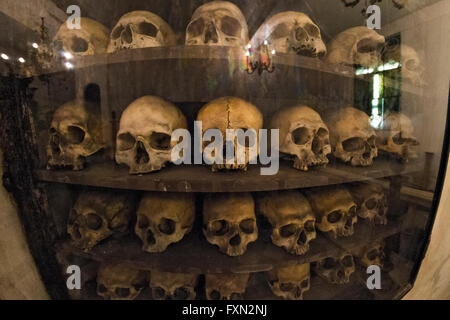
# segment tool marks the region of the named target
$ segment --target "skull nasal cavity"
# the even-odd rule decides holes
[[[308,36],[308,34],[306,32],[303,28],[299,27],[300,28],[297,28],[295,32],[295,36],[298,42],[299,41],[303,41],[307,40]]]
[[[82,53],[87,51],[89,47],[89,46],[86,40],[83,39],[78,37],[74,37],[72,41],[72,51],[76,53]]]
[[[176,224],[175,221],[169,219],[165,219],[165,218],[161,220],[161,222],[158,227],[161,232],[165,234],[170,235],[174,233],[176,228]]]
[[[149,162],[149,156],[147,152],[143,143],[139,141],[137,144],[136,157],[136,163],[139,164],[144,164]]]
[[[364,149],[365,145],[364,140],[361,138],[360,138],[354,137],[356,138],[351,138],[346,140],[342,143],[343,147],[343,149],[347,152],[353,152],[358,151]]]
[[[295,144],[299,145],[303,145],[309,142],[310,138],[309,131],[307,128],[303,127],[297,129],[292,132],[292,137]]]
[[[151,230],[147,230],[147,243],[150,245],[154,245],[156,242],[153,232]]]
[[[210,42],[217,43],[218,41],[218,35],[215,27],[213,23],[211,21],[207,26],[206,28],[205,35],[204,43],[207,44]]]
[[[129,44],[133,42],[133,37],[130,25],[128,25],[122,33],[121,36],[122,41]]]
[[[231,238],[230,242],[229,242],[231,246],[237,246],[241,244],[241,239],[240,235],[238,235],[234,236],[233,238]]]
[[[302,231],[297,241],[297,244],[302,245],[306,243],[307,242],[307,238],[305,233],[306,232]]]

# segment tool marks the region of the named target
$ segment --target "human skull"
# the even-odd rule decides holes
[[[195,288],[197,284],[198,275],[194,274],[186,274],[162,272],[156,270],[152,270],[151,274],[150,287],[152,291],[152,296],[154,300],[194,300],[196,296]]]
[[[180,194],[166,193],[146,193],[141,200],[137,213],[137,220],[135,228],[135,232],[142,241],[143,245],[142,250],[153,253],[165,251],[170,244],[181,241],[185,235],[191,231],[195,217],[195,200],[193,194],[184,193]]]
[[[346,30],[337,35],[328,45],[328,54],[326,57],[326,61],[333,64],[360,65],[367,68],[375,67],[381,64],[381,53],[385,43],[385,38],[374,30],[361,26],[359,27],[354,27]]]
[[[85,251],[88,251],[101,241],[108,238],[117,233],[124,233],[128,232],[129,223],[135,207],[134,198],[128,194],[109,191],[85,191],[80,194],[70,212],[67,229],[75,245]]]
[[[186,118],[178,108],[169,102],[154,96],[144,96],[131,103],[123,113],[120,122],[120,128],[117,135],[116,162],[119,164],[126,164],[130,169],[130,174],[140,174],[159,170],[164,167],[167,162],[171,161],[171,154],[172,148],[179,142],[171,140],[172,132],[180,128],[187,129],[187,123]]]
[[[102,140],[102,127],[100,115],[95,112],[93,107],[83,100],[76,100],[67,103],[60,107],[55,111],[49,131],[49,141],[46,150],[48,160],[47,165],[48,170],[54,167],[71,167],[76,171],[84,168],[84,164],[85,158],[96,153],[104,147]]]
[[[248,163],[256,160],[259,153],[259,131],[263,125],[263,118],[261,113],[255,106],[248,102],[239,98],[233,97],[223,97],[212,101],[203,107],[199,112],[197,120],[202,122],[202,137],[207,130],[214,129],[219,130],[224,140],[211,142],[204,141],[203,146],[204,156],[212,166],[213,171],[224,169],[233,170],[247,170]],[[229,129],[235,130],[242,129],[244,133],[249,134],[254,139],[248,139],[248,142],[241,139],[235,138],[230,142],[234,144],[234,158],[227,159],[225,149],[228,128]],[[218,143],[217,149],[224,152],[221,158],[216,156],[215,151],[209,152],[205,152],[207,150]],[[216,161],[218,157],[220,160]]]
[[[210,194],[205,197],[203,208],[203,232],[209,243],[219,246],[220,251],[230,256],[239,256],[245,253],[248,244],[257,240],[258,236],[258,228],[256,222],[254,203],[253,197],[247,193],[226,193],[222,194]]]
[[[97,276],[97,294],[107,300],[134,300],[147,285],[148,281],[148,274],[144,271],[138,270],[122,262],[118,263],[114,263],[102,264],[99,268]]]
[[[325,55],[327,51],[326,47],[322,39],[320,28],[305,14],[301,12],[289,11],[285,11],[274,15],[261,25],[255,34],[252,40],[252,46],[259,48],[266,40],[270,45],[271,49],[275,49],[277,53],[292,53],[305,56],[314,57],[320,57]]]
[[[355,271],[355,265],[354,260],[352,255],[348,253],[344,253],[337,257],[328,257],[319,261],[315,262],[313,265],[313,269],[316,274],[330,283],[335,284],[344,284],[350,282],[350,277]]]
[[[386,113],[380,127],[377,131],[377,147],[381,150],[397,158],[403,162],[408,162],[410,158],[417,158],[418,156],[414,149],[415,146],[419,145],[418,139],[414,137],[414,127],[411,120],[405,114],[394,112]]]
[[[355,183],[347,186],[347,187],[351,194],[358,207],[357,210],[358,217],[363,219],[367,219],[375,224],[380,224],[384,225],[387,224],[387,216],[386,216],[388,207],[387,198],[383,188],[381,185],[374,183]]]
[[[415,85],[420,86],[424,85],[425,83],[423,79],[425,70],[423,66],[420,58],[418,54],[414,49],[409,46],[405,45],[396,45],[391,48],[387,49],[384,55],[384,61],[393,63],[397,62],[401,63],[402,69],[402,78],[405,79]]]
[[[154,13],[146,11],[134,11],[128,13],[121,17],[111,33],[108,49],[109,53],[127,49],[131,49],[153,47],[171,46],[176,44],[176,40],[175,35],[170,25]]]
[[[385,256],[384,249],[384,242],[382,241],[376,241],[376,242],[369,245],[363,248],[357,258],[358,262],[365,268],[367,268],[372,265],[374,265],[378,266],[382,269]]]
[[[82,17],[80,19],[80,29],[69,29],[66,22],[62,24],[53,41],[55,49],[59,51],[55,55],[61,55],[61,50],[71,54],[74,56],[82,56],[100,54],[106,53],[109,40],[109,30],[104,26],[98,22],[88,18]]]
[[[206,294],[207,300],[243,300],[249,278],[249,274],[205,274],[205,280]]]
[[[325,165],[329,162],[327,155],[331,153],[331,147],[329,137],[329,130],[322,120],[319,114],[307,106],[296,106],[279,112],[273,117],[269,128],[280,129],[280,151],[295,156],[294,164],[294,168],[305,171],[311,166]]]
[[[269,193],[257,199],[258,208],[258,212],[264,215],[272,226],[272,232],[271,239],[274,244],[285,249],[288,253],[299,255],[305,254],[309,249],[309,245],[310,241],[316,238],[315,221],[315,217],[311,207],[308,201],[303,194],[298,191],[290,190]]]
[[[378,150],[376,144],[376,135],[375,130],[371,127],[369,115],[355,108],[348,107],[339,110],[329,115],[325,122],[329,128],[334,128],[330,132],[330,138],[334,157],[339,159],[354,166],[371,166],[374,158],[378,156]]]
[[[316,228],[323,232],[330,233],[334,238],[341,237],[346,237],[354,234],[354,225],[357,221],[357,208],[356,204],[353,200],[351,194],[345,188],[338,186],[334,186],[306,191],[306,195],[316,216]]]
[[[287,300],[303,300],[303,294],[310,289],[310,263],[305,264],[300,264],[284,267],[278,267],[267,272],[267,277],[270,288],[275,295]]]
[[[248,28],[246,20],[240,9],[232,3],[227,1],[211,1],[201,6],[195,11],[187,28],[186,33],[186,45],[208,45],[219,46],[244,47],[248,42]]]

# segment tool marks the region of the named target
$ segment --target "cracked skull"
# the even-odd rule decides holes
[[[87,191],[81,193],[71,211],[69,217],[68,225],[67,229],[75,245],[83,250],[88,251],[101,241],[108,238],[117,233],[124,233],[128,232],[129,223],[135,207],[134,199],[130,194],[105,191]]]
[[[303,294],[310,289],[310,263],[305,264],[300,264],[284,267],[275,268],[268,272],[267,273],[267,279],[272,292],[277,296],[287,300],[303,300]]]
[[[313,269],[316,274],[330,283],[335,284],[344,284],[350,282],[350,277],[355,271],[355,266],[354,259],[352,255],[348,253],[344,253],[338,257],[329,257],[316,262],[313,265]]]
[[[94,20],[82,17],[80,19],[81,29],[69,29],[66,22],[62,24],[53,41],[56,51],[57,49],[56,56],[60,56],[62,51],[72,54],[74,56],[82,56],[106,53],[109,40],[109,31],[106,27]]]
[[[421,86],[425,85],[424,76],[424,72],[425,70],[423,66],[420,58],[417,52],[412,48],[406,45],[397,45],[387,50],[384,56],[384,60],[391,63],[400,62],[402,66],[401,70],[402,74],[402,78],[408,80],[413,84],[417,86]]]
[[[378,156],[378,150],[376,144],[376,135],[375,130],[371,127],[369,115],[355,108],[348,107],[339,110],[329,115],[325,122],[329,128],[334,128],[330,132],[330,138],[334,157],[338,158],[344,162],[349,163],[353,166],[371,166],[374,158]]]
[[[211,102],[204,106],[199,112],[197,120],[202,122],[202,135],[204,136],[203,149],[205,162],[212,165],[212,170],[215,171],[223,169],[234,170],[247,170],[248,163],[256,163],[259,152],[259,131],[263,125],[263,118],[261,112],[252,104],[244,100],[233,97],[222,97]],[[209,135],[213,130],[221,133],[222,137],[222,141],[206,141],[213,138]],[[236,132],[233,136],[233,140],[228,140],[227,131]],[[233,152],[233,157],[226,157],[228,148]]]
[[[82,100],[77,100],[66,103],[55,111],[49,131],[49,139],[46,151],[48,160],[47,165],[48,170],[54,167],[71,167],[75,170],[80,170],[84,168],[85,159],[90,156],[96,153],[103,148],[101,119],[99,114],[93,111],[95,109],[86,102]]]
[[[153,253],[165,251],[169,245],[180,241],[191,231],[195,217],[195,200],[193,195],[188,193],[175,194],[171,193],[146,193],[141,200],[137,213],[137,220],[135,228],[135,232],[141,240],[143,244],[142,248],[144,251]]]
[[[327,155],[331,153],[331,147],[329,137],[329,130],[322,120],[319,114],[307,106],[296,106],[279,112],[273,117],[269,128],[280,129],[280,150],[281,152],[295,156],[294,164],[294,168],[304,171],[307,171],[310,166],[326,165],[329,161]]]
[[[381,269],[383,266],[383,262],[385,258],[384,248],[384,244],[383,241],[376,241],[376,242],[363,248],[357,258],[358,262],[365,268],[367,268],[372,265],[375,265],[380,267]]]
[[[386,216],[388,207],[387,198],[383,188],[381,185],[374,183],[356,183],[346,186],[352,195],[358,207],[357,210],[358,217],[363,219],[367,219],[372,222],[376,224],[380,224],[384,225],[387,224],[387,216]]]
[[[162,169],[166,163],[171,161],[171,154],[172,148],[179,142],[171,140],[172,132],[180,128],[186,129],[187,125],[186,118],[178,108],[169,102],[154,96],[145,96],[138,99],[128,106],[122,115],[120,122],[120,129],[117,135],[116,162],[119,164],[126,164],[130,169],[130,174],[138,174],[152,172]]]
[[[108,52],[114,52],[126,49],[132,49],[152,47],[156,47],[171,46],[176,44],[176,41],[174,33],[171,27],[161,18],[152,12],[144,11],[134,11],[128,13],[121,17],[111,33]]]
[[[205,197],[203,208],[203,232],[206,238],[210,243],[218,246],[221,252],[231,256],[239,256],[245,253],[248,244],[257,240],[258,236],[258,228],[256,222],[254,203],[253,197],[247,193],[231,193],[227,194],[211,194]]]
[[[374,30],[362,26],[348,29],[337,35],[328,45],[328,55],[325,57],[327,62],[334,64],[359,65],[368,68],[377,66],[381,64],[381,53],[385,44],[385,38]]]
[[[150,287],[152,291],[152,296],[154,300],[194,300],[196,296],[195,288],[197,284],[198,275],[194,274],[186,274],[162,272],[156,270],[152,270],[150,283]]]
[[[111,263],[109,264],[102,264],[99,268],[97,276],[97,294],[107,300],[134,300],[148,284],[148,276],[147,272],[136,269],[124,263]]]
[[[207,300],[243,300],[249,278],[249,274],[205,274],[205,280],[206,294]]]
[[[321,36],[321,32],[318,26],[304,13],[292,11],[287,11],[276,14],[266,21],[258,30],[252,40],[252,46],[259,48],[266,40],[270,45],[271,49],[275,49],[277,53],[291,53],[311,57],[320,57],[325,55],[327,50]]]
[[[248,44],[248,28],[246,20],[240,9],[231,2],[223,1],[211,1],[201,6],[195,11],[187,28],[186,33],[186,45],[207,45],[220,46],[243,47]]]
[[[377,145],[379,149],[395,157],[403,162],[408,162],[411,157],[413,159],[419,157],[415,151],[414,148],[420,144],[413,134],[414,132],[414,127],[411,120],[406,115],[395,112],[385,113],[383,121],[377,131]]]
[[[309,245],[310,241],[316,238],[315,221],[315,217],[311,207],[307,199],[298,191],[280,191],[267,194],[258,199],[258,212],[264,215],[272,226],[272,232],[271,239],[274,244],[285,249],[288,253],[299,255],[305,254],[309,249]]]
[[[306,195],[316,216],[316,228],[323,232],[330,233],[334,238],[341,237],[346,237],[354,234],[354,225],[357,221],[357,206],[349,192],[344,187],[335,186],[306,191]]]

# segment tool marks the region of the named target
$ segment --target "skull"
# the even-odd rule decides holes
[[[258,212],[263,214],[267,218],[273,229],[271,237],[274,244],[283,248],[291,254],[301,255],[306,253],[309,249],[309,242],[316,238],[315,221],[315,217],[311,207],[307,199],[298,191],[281,191],[270,193],[258,199]]]
[[[321,32],[318,26],[304,13],[292,11],[285,11],[277,14],[273,16],[262,25],[258,30],[252,40],[252,45],[256,48],[260,47],[266,40],[276,52],[287,53],[292,53],[305,56],[313,57],[324,56],[327,51],[326,47],[321,37]]]
[[[223,139],[217,148],[221,151],[225,151],[225,145],[227,129],[232,129],[236,130],[241,129],[247,134],[252,133],[254,139],[249,139],[248,143],[236,138],[231,142],[234,144],[234,157],[227,160],[225,156],[218,157],[213,150],[210,155],[204,150],[211,148],[210,143],[205,141],[203,145],[204,156],[212,166],[213,171],[224,169],[240,170],[247,170],[247,166],[249,162],[254,162],[259,154],[259,140],[258,133],[263,125],[263,118],[261,113],[255,106],[248,102],[238,98],[232,97],[224,97],[215,100],[209,103],[200,110],[196,121],[202,121],[202,136],[208,129],[216,129],[221,132]],[[215,141],[211,145],[215,145],[219,142]],[[215,160],[220,157],[220,161]]]
[[[206,295],[208,300],[243,300],[249,278],[249,274],[206,274],[205,279]]]
[[[148,281],[148,274],[143,271],[135,269],[128,265],[122,262],[120,263],[102,264],[99,268],[97,276],[97,294],[101,296],[106,300],[134,300],[147,285]]]
[[[203,208],[203,223],[204,225],[203,232],[209,243],[219,246],[220,251],[230,256],[238,256],[245,253],[248,244],[257,240],[258,236],[258,226],[257,228],[254,206],[254,201],[251,195],[247,193],[231,193],[227,194],[211,194],[205,197]]]
[[[388,207],[386,195],[382,186],[378,184],[374,183],[355,183],[351,185],[348,185],[348,189],[352,195],[358,207],[357,212],[358,216],[363,219],[368,219],[372,222],[376,224],[387,224],[387,218],[386,216]]]
[[[120,164],[127,164],[130,168],[130,174],[137,174],[150,172],[159,170],[165,166],[165,164],[171,160],[171,150],[179,142],[171,140],[172,132],[180,128],[186,129],[187,125],[186,118],[178,108],[169,102],[154,96],[144,96],[131,103],[123,113],[120,122],[120,129],[117,136],[116,162]]]
[[[306,191],[306,195],[316,216],[316,227],[319,231],[330,233],[335,239],[338,237],[346,237],[354,234],[354,225],[357,221],[357,207],[350,193],[345,188],[336,186]]]
[[[370,120],[367,114],[355,108],[348,107],[337,111],[329,116],[326,122],[329,128],[334,128],[330,132],[330,138],[334,156],[345,162],[350,162],[352,166],[369,166],[373,163],[373,159],[378,156],[378,150],[376,144],[376,133],[370,124]]]
[[[198,275],[194,274],[188,274],[170,273],[153,270],[151,274],[150,287],[152,291],[152,295],[153,299],[158,300],[194,300],[196,296],[195,288],[197,284]]]
[[[332,40],[328,46],[328,54],[326,58],[327,62],[335,64],[360,65],[367,68],[371,67],[375,67],[381,64],[381,52],[385,44],[385,38],[374,30],[372,30],[366,27],[361,26],[351,28],[344,31],[339,34]]]
[[[384,60],[388,62],[400,62],[402,66],[402,77],[405,79],[410,81],[413,85],[421,86],[425,84],[423,79],[424,75],[424,68],[422,64],[421,60],[417,52],[412,48],[406,45],[397,45],[385,51]]]
[[[80,170],[84,168],[84,162],[85,158],[94,154],[103,148],[101,120],[100,115],[93,112],[94,108],[81,99],[66,103],[55,111],[49,131],[49,141],[46,149],[48,160],[47,168],[69,166],[76,170]]]
[[[380,267],[381,268],[383,267],[383,263],[385,256],[384,249],[384,245],[383,241],[378,241],[374,243],[363,248],[360,253],[358,257],[358,260],[361,265],[365,268],[367,268],[372,265],[376,265]]]
[[[278,112],[272,119],[270,127],[276,129],[280,129],[280,151],[295,156],[294,164],[294,168],[305,171],[307,171],[309,166],[320,165],[324,165],[329,162],[327,156],[331,151],[329,136],[329,131],[327,127],[323,122],[319,114],[310,108],[305,106],[297,106]]]
[[[110,237],[116,233],[123,233],[128,232],[129,223],[135,207],[134,198],[128,194],[109,191],[87,191],[81,193],[70,213],[68,227],[68,231],[75,245],[85,251],[88,251],[101,241]]]
[[[305,264],[298,264],[286,267],[279,267],[267,272],[268,283],[272,291],[275,295],[287,300],[303,300],[303,293],[310,289],[310,263]]]
[[[68,52],[74,56],[82,56],[107,53],[106,52],[109,40],[109,30],[104,26],[96,21],[82,17],[80,20],[81,29],[68,29],[66,21],[62,24],[53,41],[56,49],[60,51]]]
[[[418,157],[417,153],[412,149],[419,144],[418,140],[413,136],[414,128],[410,119],[403,114],[395,112],[391,112],[386,114],[385,115],[383,121],[377,131],[377,147],[381,150],[397,158],[403,162],[408,162],[410,158],[416,158]]]
[[[131,49],[153,47],[158,47],[175,45],[176,41],[174,33],[171,27],[161,18],[152,12],[144,11],[133,11],[121,17],[111,33],[109,46],[108,47],[108,52],[114,52],[125,49]]]
[[[352,255],[348,253],[344,253],[338,257],[328,257],[319,261],[315,262],[313,265],[313,269],[316,274],[330,283],[335,284],[344,284],[350,282],[350,277],[355,271],[355,265],[354,260]]]
[[[195,11],[187,28],[186,33],[186,45],[208,45],[219,46],[244,47],[248,42],[248,28],[246,20],[240,9],[231,2],[223,1],[211,1],[201,6]]]
[[[143,243],[142,249],[147,252],[164,252],[170,244],[181,241],[185,235],[191,231],[195,217],[195,200],[193,194],[151,193],[146,193],[141,200],[137,213],[137,220],[135,228],[135,232]]]

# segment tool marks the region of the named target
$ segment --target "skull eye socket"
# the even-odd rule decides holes
[[[167,235],[171,235],[175,232],[176,228],[176,222],[170,219],[163,218],[160,223],[158,227],[159,230],[163,233]]]
[[[129,288],[116,288],[115,291],[116,295],[120,297],[121,298],[125,298],[129,297],[131,293]]]
[[[315,230],[315,222],[312,220],[310,220],[305,223],[304,228],[307,232],[314,232]]]
[[[152,288],[152,292],[153,298],[157,299],[161,299],[165,298],[166,294],[165,290],[163,288],[159,287],[154,287],[156,288]]]
[[[336,211],[331,212],[327,217],[328,222],[331,223],[335,223],[340,221],[342,217],[342,213],[340,211],[336,210]]]
[[[151,23],[145,22],[141,22],[143,23],[138,24],[137,29],[139,34],[142,34],[151,37],[155,38],[156,37],[158,32],[158,28],[154,25]]]
[[[221,236],[227,233],[229,228],[228,225],[228,223],[224,220],[217,220],[213,222],[212,222],[210,226],[210,230],[213,234],[217,236]]]
[[[177,300],[186,300],[189,296],[189,289],[188,289],[184,287],[179,287],[181,288],[177,288],[174,293],[174,298]]]
[[[118,138],[118,148],[120,151],[124,151],[129,150],[133,148],[136,142],[135,138],[129,133],[122,133],[124,134],[120,134]]]
[[[74,126],[69,126],[68,128],[68,132],[66,136],[67,141],[71,144],[79,144],[83,142],[85,138],[85,131],[82,129],[78,127]]]
[[[289,27],[284,23],[278,24],[271,34],[270,37],[274,39],[277,39],[288,36],[289,34]]]
[[[304,127],[300,127],[302,128],[298,128],[292,132],[292,138],[294,143],[298,145],[303,145],[309,142],[311,138],[310,133],[308,129]]]
[[[367,200],[365,204],[366,208],[370,210],[372,210],[376,207],[377,203],[378,202],[374,199],[372,198],[368,200]]]
[[[345,256],[341,261],[343,266],[344,265],[346,267],[352,267],[354,263],[353,262],[353,257],[350,255]]]
[[[148,228],[150,223],[149,222],[148,218],[146,216],[142,215],[140,215],[138,221],[138,228],[140,229],[144,229]]]
[[[97,289],[99,293],[103,293],[107,292],[107,288],[102,284],[99,284],[97,288]]]
[[[221,298],[221,294],[216,290],[213,290],[210,294],[210,299],[213,300],[219,300]]]
[[[52,135],[56,134],[57,132],[57,130],[53,127],[52,126],[49,130],[49,134]]]
[[[309,280],[307,279],[303,281],[302,281],[300,285],[302,289],[303,288],[304,289],[308,287],[309,285]]]
[[[406,141],[407,143],[407,139],[405,139],[402,137],[402,133],[401,132],[397,134],[392,138],[394,143],[398,145],[401,145],[405,143]]]
[[[148,285],[148,281],[147,283],[146,279],[143,279],[139,281],[140,282],[134,283],[132,284],[133,288],[137,291],[138,291],[144,288]]]
[[[363,39],[359,41],[357,45],[357,51],[360,53],[369,53],[378,50],[379,45],[376,43],[371,39]]]
[[[231,300],[243,300],[243,297],[241,293],[232,293],[230,297]]]
[[[411,59],[409,60],[407,60],[405,64],[404,64],[407,69],[413,71],[418,71],[419,69],[420,64],[415,60]]]
[[[247,220],[243,220],[240,224],[240,228],[244,233],[248,234],[252,234],[254,231],[254,220],[252,219],[245,219]]]
[[[320,37],[320,31],[317,26],[316,26],[312,24],[306,24],[304,27],[304,28],[309,35],[309,36],[317,38]]]
[[[285,238],[287,238],[292,236],[297,233],[299,228],[298,227],[296,224],[288,224],[290,225],[286,225],[280,228],[280,235]]]
[[[375,260],[378,256],[378,250],[376,249],[372,249],[374,250],[369,251],[366,256],[368,256],[366,257],[370,260]]]
[[[82,53],[87,51],[89,47],[89,45],[87,41],[83,39],[78,37],[74,37],[72,40],[72,44],[71,49],[74,53]]]
[[[111,35],[111,37],[113,40],[117,40],[121,35],[125,28],[122,26],[118,26],[118,27],[114,29]]]
[[[171,136],[167,134],[163,133],[153,133],[150,138],[150,144],[153,149],[162,150],[168,150],[170,149],[171,141]]]
[[[203,18],[199,18],[191,23],[190,24],[187,29],[187,33],[192,37],[196,37],[200,36],[203,32],[205,24]]]
[[[335,268],[337,264],[335,259],[330,257],[324,260],[323,267],[326,269],[330,269]]]
[[[92,214],[88,214],[86,218],[86,223],[89,229],[94,230],[98,230],[102,227],[103,223],[103,222],[102,218],[95,214],[91,213]]]
[[[281,283],[280,286],[280,290],[284,292],[292,291],[295,287],[295,285],[291,283]]]
[[[351,138],[346,140],[342,142],[343,149],[347,152],[353,152],[358,151],[364,149],[365,145],[364,141],[362,138],[354,137],[356,138]]]
[[[228,16],[224,16],[221,21],[221,31],[225,34],[229,36],[239,36],[242,28],[239,22],[239,21],[232,17]]]

